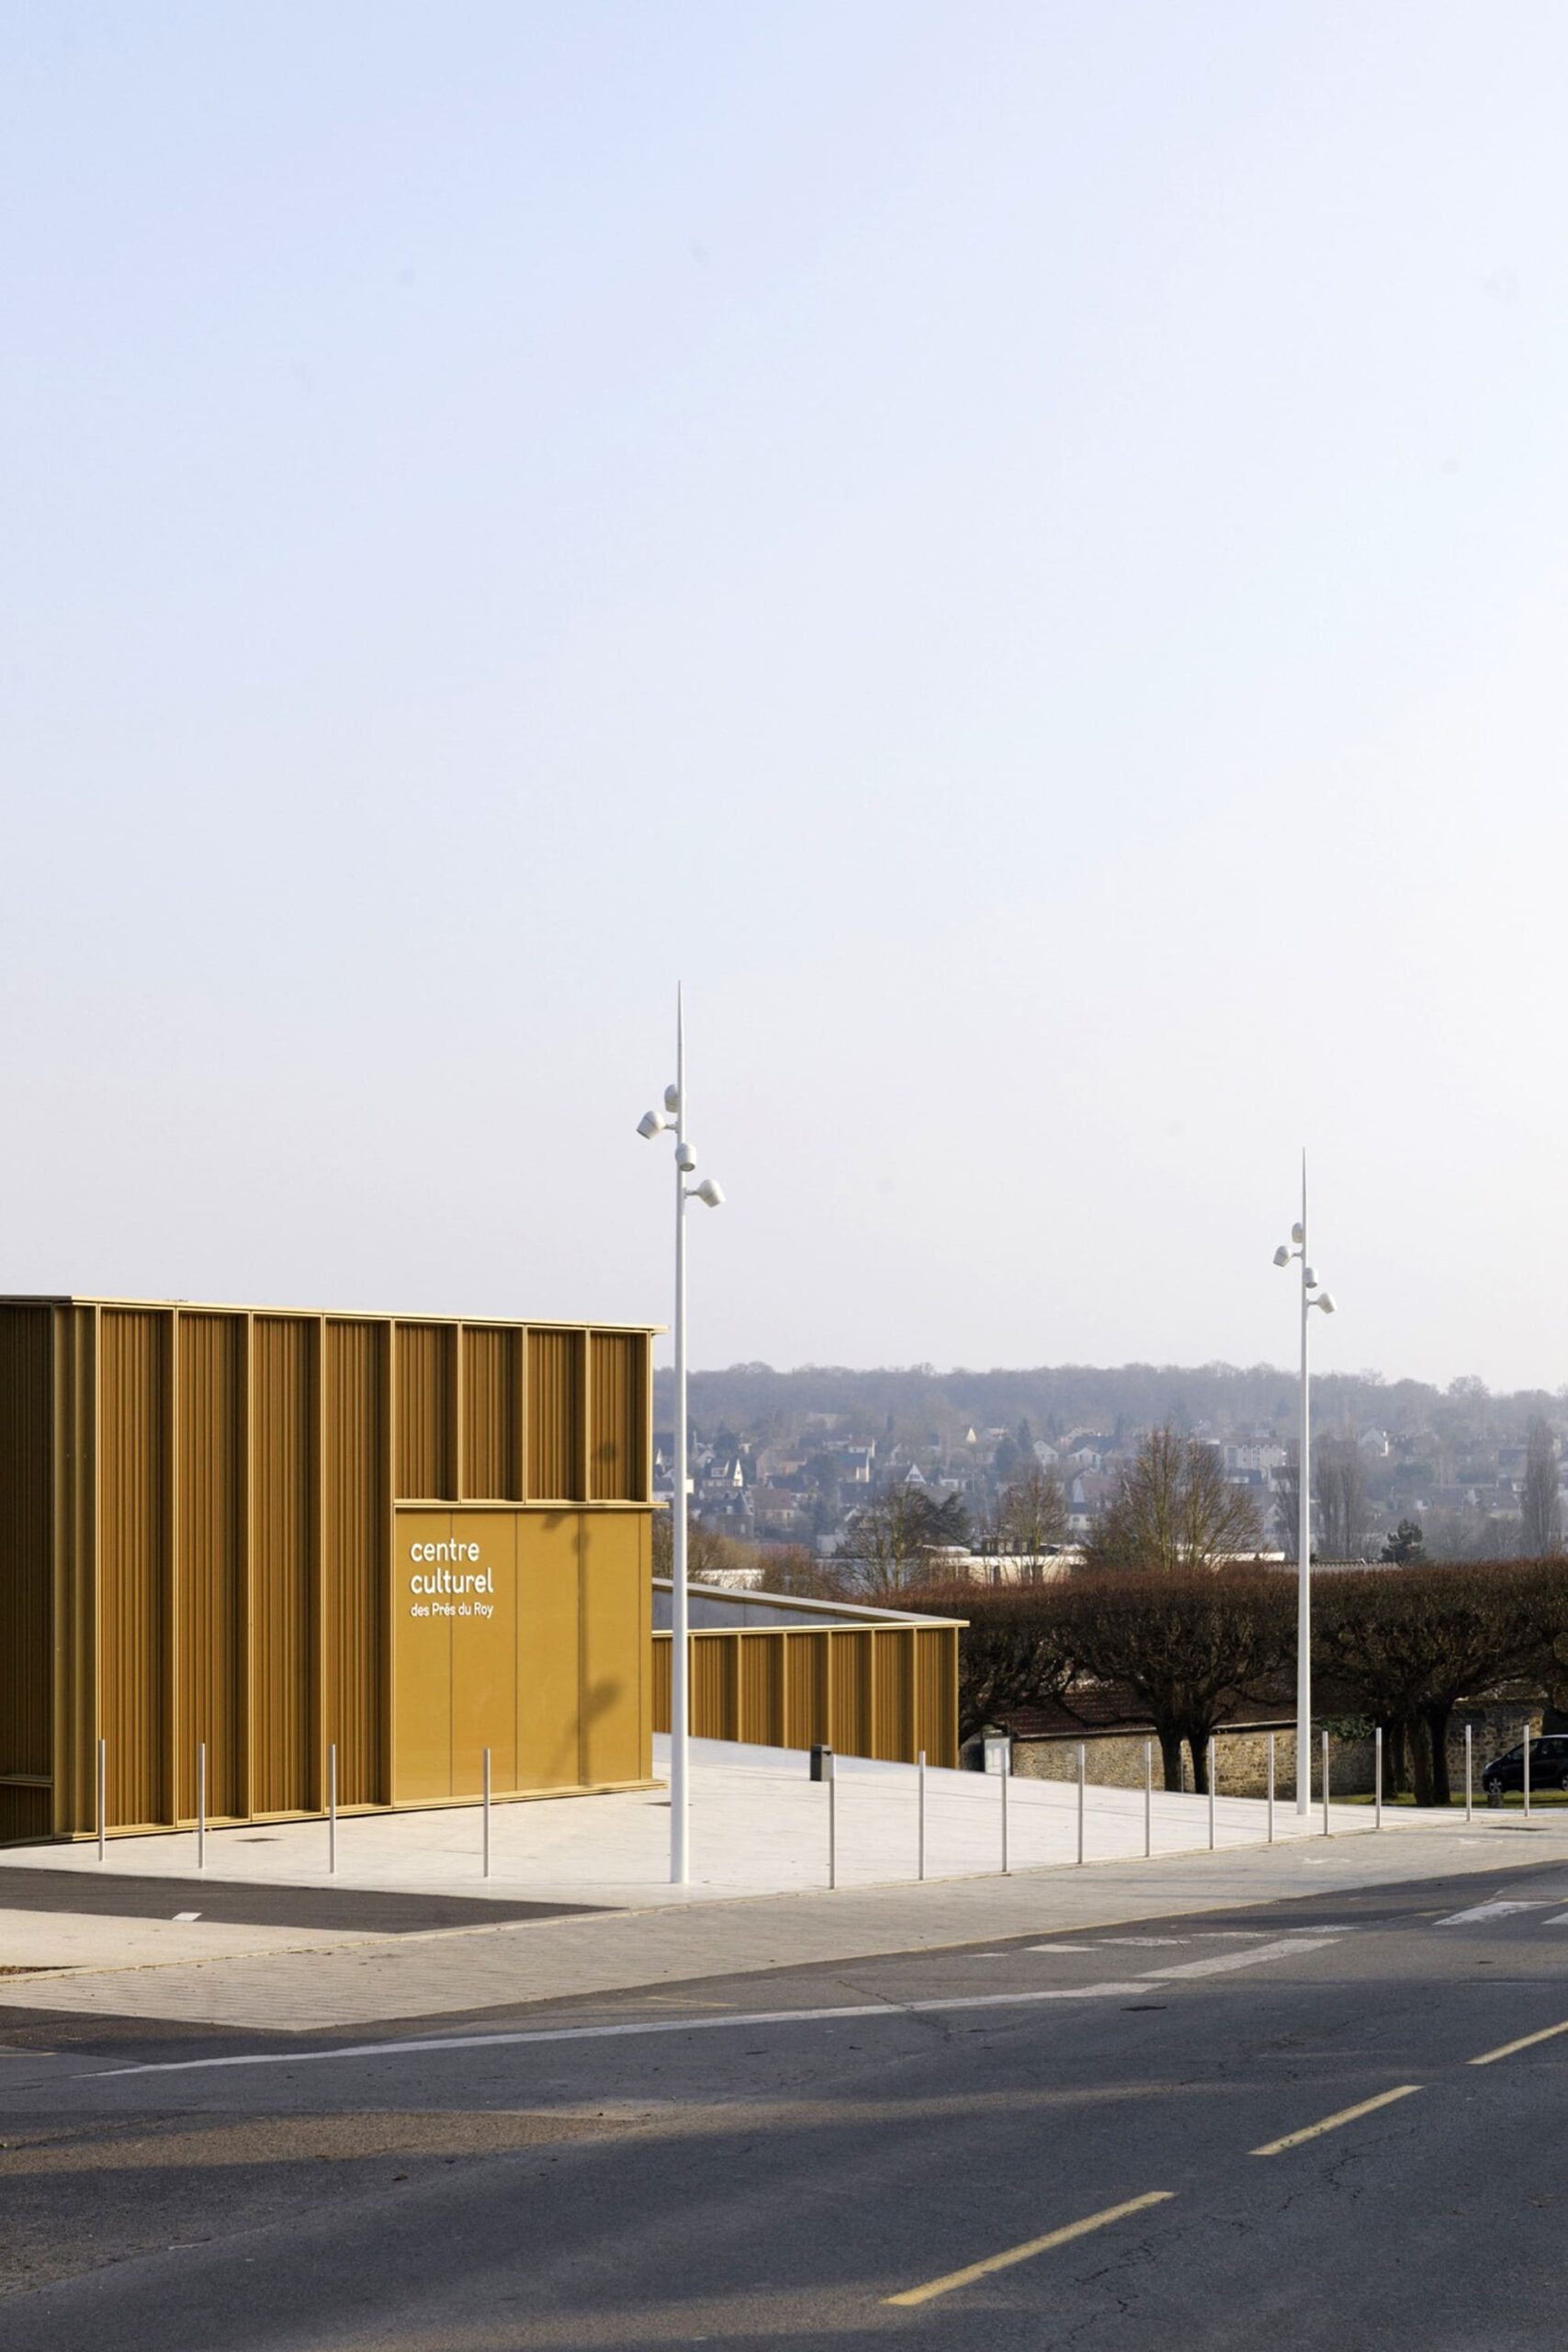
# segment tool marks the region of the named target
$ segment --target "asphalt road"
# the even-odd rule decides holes
[[[1140,2352],[1168,2345],[1287,2352],[1555,2352],[1568,2335],[1562,2123],[1568,2106],[1568,1861],[1502,1872],[981,1948],[874,1960],[290,2042],[11,2013],[0,2062],[1,2343],[26,2352],[529,2352],[583,2346],[949,2346]]]

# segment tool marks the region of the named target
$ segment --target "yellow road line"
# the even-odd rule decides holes
[[[973,2282],[991,2273],[1018,2264],[1170,2199],[1177,2192],[1151,2191],[986,2258],[922,2285],[883,2299],[886,2304],[908,2307],[919,2305]]]
[[[1557,2024],[1498,2047],[1468,2061],[1469,2064],[1477,2066],[1489,2064],[1568,2031],[1568,2022]]]
[[[1263,2157],[1272,2156],[1287,2151],[1416,2093],[1423,2086],[1406,2085],[1390,2090],[1325,2118],[1319,2121],[1251,2151],[1252,2155]]]

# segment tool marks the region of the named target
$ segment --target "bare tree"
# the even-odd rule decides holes
[[[687,1546],[687,1572],[693,1581],[720,1581],[725,1576],[759,1567],[761,1555],[756,1547],[729,1538],[708,1527],[694,1513],[688,1516]],[[652,1533],[652,1574],[666,1578],[673,1574],[672,1520],[668,1509],[655,1511]]]
[[[1066,1542],[1068,1518],[1066,1497],[1061,1481],[1055,1473],[1036,1464],[1000,1494],[994,1529],[999,1549],[1021,1561],[1021,1579],[1031,1582],[1042,1581],[1046,1559]]]
[[[834,1555],[850,1584],[872,1597],[897,1594],[930,1579],[932,1549],[966,1544],[968,1521],[959,1498],[953,1495],[938,1505],[927,1489],[900,1481],[886,1487],[854,1515]]]
[[[1557,1555],[1562,1549],[1562,1517],[1559,1490],[1558,1445],[1546,1420],[1537,1415],[1529,1423],[1526,1466],[1521,1498],[1523,1521],[1522,1549],[1526,1557],[1539,1558]]]
[[[1319,1524],[1319,1548],[1324,1557],[1334,1559],[1358,1558],[1363,1552],[1366,1535],[1367,1502],[1365,1459],[1354,1438],[1347,1435],[1323,1438],[1316,1446],[1313,1462],[1313,1481]]]
[[[1236,1557],[1256,1555],[1261,1544],[1261,1526],[1251,1493],[1226,1481],[1220,1457],[1214,1447],[1176,1432],[1168,1424],[1145,1438],[1085,1546],[1085,1566],[1091,1569],[1173,1572],[1179,1569],[1212,1568]]]

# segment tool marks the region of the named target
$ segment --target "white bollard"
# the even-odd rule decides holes
[[[1214,1738],[1212,1735],[1207,1744],[1208,1826],[1208,1842],[1210,1851],[1215,1848],[1215,1785],[1216,1754]]]
[[[1010,1750],[1000,1775],[1000,1815],[1001,1874],[1010,1875],[1009,1828],[1009,1785],[1010,1778]]]
[[[487,1746],[483,1751],[482,1819],[482,1876],[488,1880],[491,1875],[491,1749]]]
[[[1325,1729],[1322,1734],[1322,1781],[1323,1834],[1326,1838],[1330,1834],[1329,1806],[1330,1803],[1329,1737],[1328,1730]]]
[[[205,1870],[206,1817],[207,1814],[207,1748],[205,1741],[197,1744],[197,1856],[198,1871]]]
[[[1380,1831],[1382,1826],[1382,1728],[1380,1724],[1374,1730],[1374,1828]]]
[[[926,1751],[921,1747],[918,1755],[918,1878],[922,1883],[926,1875],[926,1792],[927,1765]]]
[[[1268,1736],[1267,1765],[1268,1781],[1267,1792],[1268,1820],[1267,1841],[1270,1846],[1274,1841],[1275,1834],[1276,1758],[1276,1735],[1270,1731]]]
[[[1145,1739],[1144,1754],[1145,1801],[1145,1855],[1147,1860],[1152,1857],[1152,1742]]]
[[[335,1741],[329,1746],[328,1781],[329,1875],[336,1875],[337,1791],[337,1747]]]
[[[1530,1725],[1527,1719],[1523,1733],[1523,1815],[1528,1820],[1530,1813],[1530,1761],[1531,1750]]]
[[[1085,1746],[1081,1742],[1077,1745],[1077,1861],[1081,1865],[1085,1859],[1085,1797],[1086,1777]]]
[[[1467,1822],[1472,1821],[1473,1815],[1472,1760],[1472,1725],[1467,1722],[1464,1731],[1465,1755],[1465,1803]]]
[[[97,1743],[96,1777],[97,1860],[102,1864],[106,1859],[107,1813],[107,1741],[101,1737]]]
[[[828,1785],[829,1873],[829,1887],[831,1892],[837,1888],[836,1821],[836,1757],[830,1752],[826,1758]]]

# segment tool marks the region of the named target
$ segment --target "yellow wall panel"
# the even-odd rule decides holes
[[[370,1320],[333,1320],[325,1330],[322,1626],[325,1647],[321,1739],[338,1745],[338,1802],[344,1805],[386,1802],[382,1768],[387,1551],[389,1531],[387,1329]]]
[[[175,1776],[180,1817],[194,1818],[197,1810],[197,1743],[206,1742],[209,1817],[238,1817],[246,1808],[244,1757],[245,1395],[245,1317],[191,1314],[178,1317],[178,1512],[177,1516],[178,1733]]]
[[[112,1825],[136,1826],[172,1819],[172,1792],[168,1780],[172,1702],[172,1498],[170,1491],[172,1313],[107,1307],[101,1328],[101,1509],[99,1577],[101,1723],[108,1747],[107,1818]]]
[[[400,1322],[396,1325],[397,1496],[410,1498],[457,1498],[457,1328],[451,1324]]]
[[[576,1511],[529,1512],[519,1528],[517,1611],[517,1723],[518,1787],[541,1789],[581,1786],[581,1522]]]
[[[646,1777],[649,1770],[650,1731],[645,1710],[646,1663],[650,1630],[650,1564],[646,1523],[638,1514],[583,1514],[581,1521],[582,1633],[581,1719],[583,1729],[582,1779],[589,1784],[628,1781]]]
[[[523,1332],[515,1328],[466,1327],[462,1340],[463,1495],[477,1499],[498,1498],[521,1499],[525,1492],[523,1478]]]
[[[42,1306],[0,1318],[0,1773],[51,1774],[51,1584],[52,1580],[51,1311]]]
[[[576,1331],[535,1329],[527,1333],[527,1491],[531,1500],[583,1499],[583,1334]]]
[[[392,1616],[394,1715],[393,1803],[435,1802],[449,1796],[452,1789],[452,1623],[433,1601],[413,1590],[412,1578],[427,1575],[423,1557],[425,1548],[451,1544],[455,1513],[400,1510],[397,1517]]]
[[[254,1320],[252,1422],[254,1463],[254,1544],[252,1587],[253,1810],[259,1814],[299,1812],[319,1805],[315,1756],[318,1669],[316,1634],[316,1538],[320,1510],[318,1446],[319,1404],[316,1351],[320,1327],[315,1317],[257,1317]]]
[[[98,1310],[91,1305],[62,1304],[56,1307],[53,1401],[54,1645],[53,1829],[60,1834],[91,1831],[96,1826],[96,1742],[99,1727],[97,1679],[98,1485]]]
[[[645,1457],[648,1340],[641,1333],[598,1333],[591,1336],[592,1394],[591,1495],[593,1499],[641,1501],[649,1497],[649,1471]]]
[[[456,1600],[457,1617],[449,1622],[452,1651],[452,1715],[451,1790],[454,1796],[479,1796],[483,1788],[483,1749],[491,1749],[492,1790],[516,1787],[517,1679],[517,1571],[519,1520],[516,1512],[463,1512],[452,1514],[453,1534],[470,1548],[466,1572],[486,1575],[493,1589]]]

